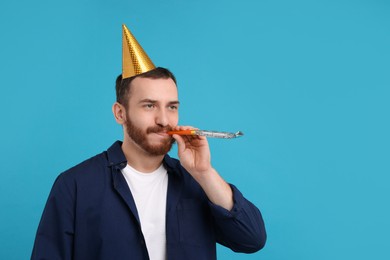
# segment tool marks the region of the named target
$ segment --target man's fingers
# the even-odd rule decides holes
[[[183,152],[185,149],[185,143],[183,139],[180,135],[175,134],[171,136],[176,140],[176,141],[178,145],[178,150],[179,154]]]

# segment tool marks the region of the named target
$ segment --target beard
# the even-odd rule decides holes
[[[172,127],[170,126],[163,127],[158,125],[148,128],[144,131],[136,126],[132,123],[130,118],[126,112],[126,120],[125,124],[127,131],[128,136],[140,147],[149,154],[153,156],[158,156],[167,154],[171,150],[173,143],[174,145],[175,140],[170,136],[157,145],[153,145],[148,142],[147,137],[148,134],[155,133],[172,130]]]

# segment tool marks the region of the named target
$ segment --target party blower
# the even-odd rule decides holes
[[[244,135],[241,131],[239,131],[235,133],[225,132],[214,131],[202,130],[198,130],[194,129],[192,130],[188,130],[170,131],[166,132],[170,135],[176,134],[179,135],[195,135],[208,137],[217,138],[223,138],[228,139],[240,137]]]

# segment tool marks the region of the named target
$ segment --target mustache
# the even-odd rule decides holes
[[[146,129],[146,133],[148,134],[151,133],[155,133],[171,131],[174,129],[172,127],[168,125],[169,126],[157,126],[159,125],[151,127],[150,127]]]

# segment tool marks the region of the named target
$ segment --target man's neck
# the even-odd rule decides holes
[[[163,160],[164,155],[155,156],[151,155],[146,152],[131,140],[125,138],[122,145],[122,150],[126,158],[129,165],[138,171],[145,173],[149,173],[155,171],[161,164]]]

